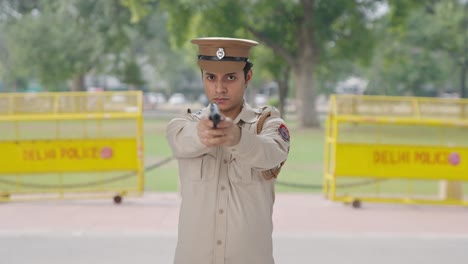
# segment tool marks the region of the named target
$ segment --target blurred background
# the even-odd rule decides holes
[[[207,36],[225,36],[255,39],[262,44],[253,49],[254,78],[246,94],[246,100],[256,108],[268,104],[279,108],[290,127],[293,138],[288,168],[284,173],[283,179],[300,185],[279,186],[278,191],[296,191],[315,192],[320,190],[323,173],[324,125],[331,94],[338,94],[467,98],[468,49],[468,0],[437,0],[417,1],[383,0],[290,1],[286,0],[191,1],[181,0],[61,0],[1,0],[0,5],[0,95],[6,96],[10,93],[23,93],[23,104],[33,107],[38,112],[53,105],[39,102],[32,104],[31,98],[45,92],[83,91],[96,94],[105,91],[114,91],[105,102],[117,105],[125,104],[128,99],[123,91],[143,91],[143,100],[145,168],[149,168],[172,157],[163,132],[170,118],[185,112],[189,108],[196,111],[208,103],[202,85],[200,71],[196,63],[196,47],[188,41],[193,38]],[[173,160],[156,170],[151,169],[146,172],[145,189],[152,191],[177,191],[177,166]],[[29,139],[50,131],[50,124],[26,128]],[[69,122],[64,126],[69,136],[83,127],[80,123]],[[15,127],[6,127],[4,122],[3,139],[14,138]],[[435,133],[431,133],[425,141],[440,142]],[[398,138],[411,133],[403,130],[393,135]],[[111,126],[106,133],[118,135],[116,128]],[[458,134],[463,138],[464,129]]]
[[[326,102],[330,93],[444,97],[466,97],[466,78],[468,67],[468,0],[429,0],[425,1],[371,0],[302,1],[272,0],[253,1],[119,0],[94,1],[90,0],[1,0],[0,5],[0,92],[93,91],[143,90],[145,94],[145,110],[151,111],[163,106],[175,106],[190,103],[206,104],[199,71],[195,61],[196,47],[188,42],[194,37],[213,36],[224,36],[256,39],[262,44],[253,51],[252,60],[255,65],[254,81],[248,91],[247,100],[253,105],[273,104],[286,113],[293,113],[300,126],[317,128],[320,124],[320,112],[326,110],[318,106]]]
[[[0,94],[24,93],[26,106],[30,97],[46,92],[81,91],[95,93],[106,91],[115,91],[107,100],[117,105],[125,103],[128,98],[119,91],[143,91],[143,106],[146,167],[169,158],[171,154],[164,136],[165,125],[169,119],[191,108],[196,111],[208,103],[203,90],[199,68],[196,63],[196,47],[188,41],[193,38],[207,36],[225,36],[255,39],[262,44],[253,49],[254,78],[247,92],[246,99],[251,105],[258,107],[268,104],[279,108],[292,130],[293,138],[289,167],[283,179],[317,185],[299,186],[304,191],[319,191],[323,173],[323,128],[331,94],[339,94],[467,98],[468,50],[468,0],[437,0],[417,1],[383,0],[290,1],[284,0],[193,1],[179,0],[62,0],[1,0],[0,5]],[[173,191],[177,189],[177,167],[173,162],[159,168],[157,175],[154,170],[148,171],[145,188],[152,191]],[[33,105],[39,112],[50,105],[37,103]],[[36,135],[44,128],[39,127],[26,129]],[[290,186],[280,186],[279,191],[296,190]],[[77,130],[69,124],[68,135]],[[429,136],[428,141],[437,141],[435,137]],[[112,128],[110,134],[117,132]]]
[[[280,109],[291,134],[291,151],[276,186],[278,196],[275,208],[276,256],[280,263],[310,263],[315,260],[331,263],[443,263],[466,263],[467,234],[466,211],[447,208],[430,208],[372,205],[358,213],[327,202],[320,192],[333,190],[323,178],[333,172],[334,160],[327,161],[334,153],[337,142],[368,144],[371,155],[374,148],[384,146],[378,155],[384,165],[408,162],[412,150],[401,145],[424,146],[424,163],[412,171],[443,172],[438,177],[391,179],[381,178],[339,182],[341,195],[353,193],[403,195],[402,203],[408,202],[407,193],[420,197],[439,196],[441,179],[457,180],[457,200],[445,197],[441,203],[467,205],[466,194],[468,101],[458,99],[467,97],[468,51],[468,0],[107,0],[0,0],[0,202],[7,201],[17,193],[57,193],[60,199],[68,192],[110,192],[118,204],[128,189],[145,192],[145,197],[126,201],[117,209],[108,201],[49,203],[3,204],[0,210],[0,263],[78,263],[159,263],[170,263],[175,245],[179,199],[178,168],[166,140],[165,127],[170,119],[191,109],[195,112],[208,104],[196,60],[197,48],[189,42],[192,38],[214,36],[254,39],[261,44],[253,49],[254,76],[245,96],[251,106],[273,105]],[[338,115],[356,114],[332,130],[325,123],[329,109],[337,109]],[[115,153],[125,153],[130,156],[110,162],[118,168],[110,172],[84,171],[83,166],[106,166]],[[335,95],[379,95],[381,99],[333,100]],[[362,161],[353,150],[341,160],[352,168]],[[58,159],[59,149],[65,149],[69,164],[55,167],[49,161]],[[386,115],[391,117],[383,123],[373,122]],[[23,147],[17,160],[10,154]],[[91,157],[98,161],[93,162],[73,161]],[[39,174],[30,169],[40,163]],[[435,152],[442,147],[445,153]]]

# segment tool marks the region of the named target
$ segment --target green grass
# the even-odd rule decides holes
[[[136,192],[138,184],[133,172],[95,172],[91,173],[67,173],[25,174],[1,177],[0,178],[0,192],[30,193],[45,192],[54,192],[56,193],[64,191],[71,192],[97,192],[113,190],[118,191],[127,190],[131,189]]]
[[[288,122],[291,136],[291,144],[289,157],[278,179],[277,192],[320,192],[320,187],[323,181],[324,133],[322,129],[299,129],[294,122]],[[379,126],[347,124],[340,126],[339,141],[346,142],[404,144],[453,144],[467,146],[468,142],[467,138],[468,132],[466,128],[454,128],[420,127],[379,125]],[[54,122],[45,123],[29,122],[20,125],[21,138],[31,139],[36,138],[44,139],[69,137],[76,138],[84,134],[90,137],[99,137],[103,135],[115,137],[122,136],[134,135],[135,131],[131,124],[108,121],[101,123],[68,121],[58,125]],[[144,126],[144,142],[145,166],[147,167],[171,157],[172,153],[166,140],[165,128],[169,120],[163,119],[146,119]],[[409,192],[414,192],[420,194],[436,194],[438,182],[408,181],[389,180],[373,184],[368,184],[360,187],[338,188],[338,192],[342,194],[359,193],[374,193],[378,196],[380,192],[398,193],[405,194]],[[178,169],[176,160],[172,160],[152,170],[147,171],[145,178],[145,191],[173,192],[178,190]],[[62,182],[70,184],[88,182],[101,176],[78,173],[61,178],[57,175],[43,175],[25,176],[24,180],[30,183],[50,184]],[[16,129],[14,125],[8,125],[0,123],[0,140],[13,140],[16,136]],[[107,187],[112,188],[118,188],[126,184],[135,185],[135,177],[126,181],[110,183]],[[362,179],[340,179],[339,184],[345,184],[363,181]],[[109,173],[103,179],[117,177],[125,173]],[[0,191],[12,190],[13,186],[4,186],[0,185]],[[293,183],[297,187],[290,187],[288,183]],[[466,183],[464,189],[468,192],[468,187]],[[17,179],[13,176],[7,179]],[[101,125],[101,129],[96,128]]]
[[[323,172],[323,134],[322,130],[314,129],[298,129],[294,127],[290,127],[291,139],[291,144],[289,157],[279,177],[280,182],[275,189],[279,192],[315,191],[305,188],[301,188],[285,186],[281,185],[281,182],[293,183],[298,184],[314,185],[321,184]],[[158,120],[153,119],[145,121],[145,155],[148,157],[156,157],[156,162],[172,155],[165,137],[165,126],[169,120]],[[178,170],[176,161],[174,160],[146,174],[146,189],[153,191],[176,191],[178,184]]]
[[[145,155],[149,161],[145,165],[146,167],[166,159],[172,157],[172,153],[167,141],[165,133],[165,128],[169,120],[151,119],[147,119],[144,126],[145,130],[144,136],[145,140]],[[171,162],[166,163],[161,166],[147,172],[145,182],[145,189],[150,191],[171,192],[177,191],[178,187],[178,169],[176,160],[169,161]]]
[[[290,127],[291,139],[290,152],[287,160],[279,176],[276,191],[281,192],[299,192],[317,191],[320,189],[311,189],[299,186],[317,185],[321,185],[323,176],[323,162],[324,140],[324,135],[322,130],[314,129],[298,129],[294,127]],[[281,183],[291,183],[296,184],[297,187],[290,187]]]

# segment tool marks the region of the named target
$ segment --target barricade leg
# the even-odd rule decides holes
[[[463,192],[462,183],[459,181],[441,181],[439,185],[439,191],[440,197],[441,199],[450,200],[463,200]]]

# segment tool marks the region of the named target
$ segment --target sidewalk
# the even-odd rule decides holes
[[[274,254],[276,264],[303,264],[318,263],[337,264],[348,263],[371,264],[411,264],[468,263],[468,209],[460,207],[442,207],[372,204],[365,204],[359,209],[325,200],[320,195],[300,194],[277,194],[274,210]],[[155,263],[159,264],[172,263],[176,242],[178,214],[180,200],[176,193],[147,193],[144,197],[136,198],[126,197],[122,204],[116,205],[110,199],[4,203],[0,204],[0,264],[100,264]]]
[[[326,200],[320,194],[277,194],[274,209],[274,233],[297,234],[341,234],[345,233],[370,234],[378,233],[395,234],[413,234],[468,235],[468,208],[458,207],[426,206],[379,204],[366,203],[359,209]],[[25,202],[0,203],[0,231],[25,230],[37,231],[50,230],[90,230],[101,231],[124,230],[166,232],[176,232],[180,199],[176,193],[147,193],[142,197],[125,197],[121,205],[113,204],[111,199]]]

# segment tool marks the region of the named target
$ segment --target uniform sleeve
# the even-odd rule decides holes
[[[190,158],[197,157],[212,151],[212,148],[208,148],[202,144],[198,136],[197,127],[199,119],[189,114],[179,118],[175,118],[170,121],[166,128],[166,136],[173,153],[176,158]]]
[[[242,128],[240,142],[235,146],[229,148],[230,151],[235,158],[255,169],[264,170],[275,168],[282,162],[286,160],[289,152],[290,143],[289,134],[284,121],[279,117],[279,113],[276,109],[272,114],[272,116],[268,118],[264,124],[262,132],[258,135],[253,133],[247,129]]]

